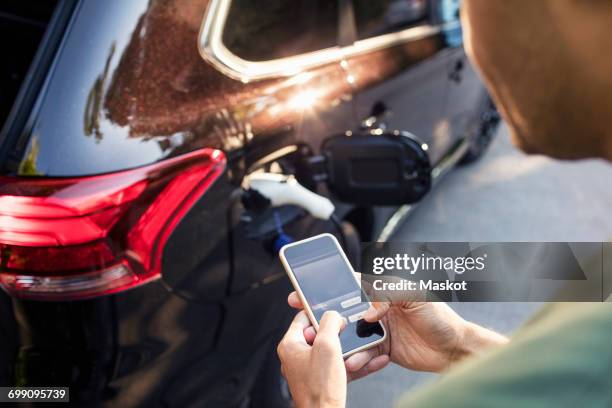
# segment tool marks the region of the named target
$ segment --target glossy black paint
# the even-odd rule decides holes
[[[335,98],[350,94],[337,64],[315,70],[312,80],[299,84],[287,79],[244,84],[224,76],[201,60],[195,43],[207,2],[203,0],[194,0],[189,7],[179,5],[177,1],[164,2],[132,1],[128,3],[118,0],[100,2],[83,0],[79,2],[38,101],[22,134],[29,139],[29,146],[22,152],[24,160],[29,158],[35,162],[36,175],[65,176],[104,173],[147,164],[203,146],[221,148],[230,153],[244,148],[253,134],[260,138],[296,125],[296,119],[303,114],[283,105],[302,89],[322,88],[323,103],[328,104]],[[27,156],[37,144],[36,157]],[[276,113],[272,116],[268,110],[276,105]],[[301,129],[293,129],[291,133],[298,134]]]
[[[463,50],[444,33],[315,68],[300,76],[244,84],[222,74],[199,57],[196,39],[209,0],[80,0],[75,6],[34,104],[20,113],[28,117],[24,127],[14,130],[17,140],[3,139],[13,159],[0,163],[3,173],[55,176],[90,175],[141,166],[203,147],[223,148],[229,159],[226,173],[187,215],[172,234],[163,253],[163,277],[157,282],[120,294],[79,302],[44,303],[13,300],[0,291],[0,385],[70,385],[73,402],[116,406],[237,406],[247,398],[262,366],[292,315],[285,302],[290,286],[275,254],[270,251],[275,232],[253,233],[253,218],[239,198],[242,175],[274,162],[288,173],[301,173],[300,164],[305,155],[317,151],[325,137],[359,129],[363,119],[375,113],[390,128],[411,131],[430,145],[430,156],[435,162],[463,133],[463,117],[473,114],[472,99],[483,90],[467,61],[460,82],[451,75],[456,60],[465,58]],[[296,239],[324,232],[339,233],[332,224],[304,216],[299,210],[289,209],[295,213],[283,228]],[[358,225],[371,224],[371,209],[339,205],[339,211]],[[297,109],[291,102],[305,91],[316,91],[319,99],[308,109]],[[280,158],[265,158],[291,146]],[[270,213],[254,215],[265,222]]]

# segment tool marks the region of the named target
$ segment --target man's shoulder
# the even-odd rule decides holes
[[[603,402],[611,402],[612,376],[608,375],[612,365],[612,303],[559,303],[545,306],[533,319],[516,333],[508,345],[497,348],[457,366],[443,376],[434,384],[406,397],[398,406],[403,407],[439,406],[468,407],[491,406],[549,406],[568,405],[575,400],[576,404],[606,406]]]

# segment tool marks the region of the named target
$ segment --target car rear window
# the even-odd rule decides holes
[[[0,5],[0,38],[4,39],[0,44],[0,53],[3,57],[0,66],[0,126],[3,125],[11,109],[47,26],[57,2],[50,0],[1,0]]]

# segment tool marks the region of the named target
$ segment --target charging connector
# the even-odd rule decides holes
[[[252,189],[257,191],[266,198],[270,200],[272,206],[293,205],[303,208],[314,217],[325,220],[329,219],[335,210],[334,204],[327,198],[317,194],[305,188],[298,182],[294,176],[273,173],[255,172],[245,177],[243,184],[244,189]]]

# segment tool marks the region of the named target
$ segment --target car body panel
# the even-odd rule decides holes
[[[230,156],[232,151],[242,149],[255,135],[263,137],[294,125],[304,113],[290,103],[304,88],[317,93],[319,108],[324,111],[350,92],[350,88],[341,78],[342,73],[337,64],[320,67],[303,77],[265,81],[252,84],[245,84],[225,76],[201,59],[194,42],[206,7],[206,0],[196,0],[187,6],[177,0],[167,2],[136,0],[129,3],[113,0],[104,3],[82,0],[79,5],[24,134],[32,137],[22,159],[34,161],[35,175],[56,176],[86,175],[110,172],[143,165],[205,146],[223,149]]]

